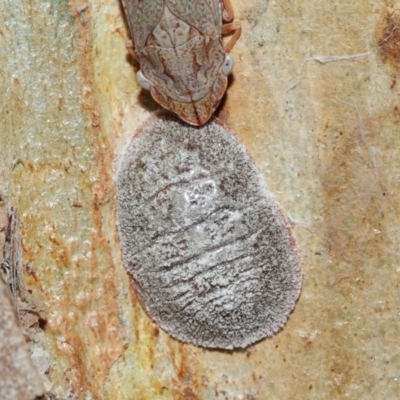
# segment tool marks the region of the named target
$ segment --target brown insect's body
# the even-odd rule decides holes
[[[230,14],[225,9],[228,0],[123,0],[124,6],[135,47],[135,56],[140,64],[138,79],[143,88],[150,89],[152,97],[161,105],[176,114],[183,120],[194,125],[201,125],[207,122],[217,107],[227,87],[227,76],[231,71],[233,62],[222,42],[221,37],[223,31],[237,30],[231,41],[236,41],[240,33],[240,26],[236,24],[223,25],[223,13]],[[228,29],[223,29],[229,25]]]

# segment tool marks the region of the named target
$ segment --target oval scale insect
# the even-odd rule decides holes
[[[139,130],[120,158],[116,180],[117,194],[117,217],[124,262],[140,300],[150,316],[166,331],[176,338],[203,347],[228,349],[243,348],[278,331],[284,325],[300,294],[302,274],[298,250],[291,227],[275,198],[267,189],[262,176],[250,159],[244,147],[230,131],[213,120],[202,128],[192,127],[171,116],[162,116],[148,120]]]
[[[227,77],[233,69],[233,58],[228,54],[240,35],[241,29],[239,22],[232,22],[233,12],[229,0],[122,0],[133,41],[130,46],[132,57],[140,63],[140,69],[137,74],[138,83],[145,89],[150,90],[152,96],[160,105],[176,114],[183,120],[193,125],[202,125],[207,122],[219,104],[227,88]],[[224,46],[220,36],[233,33],[231,40]]]

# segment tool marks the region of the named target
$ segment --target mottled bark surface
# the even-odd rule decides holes
[[[23,327],[18,319],[15,305],[17,301],[14,289],[16,285],[9,273],[12,268],[12,257],[10,257],[10,245],[13,241],[10,237],[11,230],[7,213],[5,200],[7,191],[3,181],[0,177],[0,372],[0,399],[30,400],[35,398],[44,394],[44,387],[42,379],[36,367],[31,358],[30,348],[24,337]]]
[[[281,2],[255,0],[232,3],[243,28],[242,37],[231,53],[236,62],[228,93],[218,114],[241,139],[280,203],[296,224],[294,228],[302,253],[305,276],[301,298],[282,332],[241,352],[208,351],[173,340],[154,325],[139,304],[122,263],[115,218],[114,160],[143,119],[160,107],[136,84],[135,71],[126,58],[127,29],[117,0],[83,2],[0,0],[0,118],[1,176],[7,188],[8,203],[18,208],[21,227],[25,288],[40,306],[41,326],[49,356],[46,389],[57,398],[102,399],[269,399],[374,398],[397,399],[399,391],[400,355],[399,342],[399,183],[400,113],[398,77],[400,57],[400,6],[383,0],[346,2],[342,0]]]
[[[44,388],[42,380],[37,370],[30,357],[29,347],[25,340],[21,329],[19,325],[16,313],[7,288],[3,281],[0,280],[0,362],[1,369],[0,380],[0,399],[30,400],[44,394]]]

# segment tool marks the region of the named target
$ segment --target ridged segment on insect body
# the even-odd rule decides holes
[[[229,0],[122,0],[135,48],[134,56],[140,62],[140,69],[137,76],[142,87],[151,91],[152,96],[160,105],[176,114],[183,120],[194,125],[201,125],[207,122],[217,107],[227,87],[227,78],[233,67],[233,59],[227,53],[241,34],[240,24],[236,23],[223,24],[223,18],[230,20],[233,16]],[[222,43],[221,34],[235,32],[227,46]]]
[[[194,128],[172,117],[151,118],[138,132],[120,158],[116,181],[117,191],[117,217],[124,262],[141,301],[150,316],[165,330],[177,339],[204,347],[228,349],[245,347],[278,331],[285,323],[300,293],[302,274],[296,243],[290,226],[275,198],[267,189],[261,175],[249,158],[244,147],[230,131],[213,121],[201,128]]]

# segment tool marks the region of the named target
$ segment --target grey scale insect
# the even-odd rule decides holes
[[[219,123],[212,121],[200,128],[192,127],[173,117],[161,115],[150,119],[140,128],[120,158],[116,180],[117,194],[117,219],[125,267],[131,275],[132,282],[146,311],[163,329],[179,340],[208,348],[232,349],[243,348],[276,332],[282,328],[294,307],[301,290],[302,272],[297,245],[290,225],[275,198],[268,190],[260,173],[250,159],[244,147],[232,133]]]
[[[208,121],[218,106],[227,88],[227,77],[233,69],[233,58],[228,54],[241,34],[241,25],[237,22],[233,22],[233,11],[229,0],[122,0],[125,12],[133,41],[128,46],[133,57],[141,65],[137,75],[138,82],[145,89],[150,90],[152,96],[160,105],[174,113],[183,120],[192,125],[203,125]],[[224,46],[221,37],[226,34],[232,34],[230,41]]]

